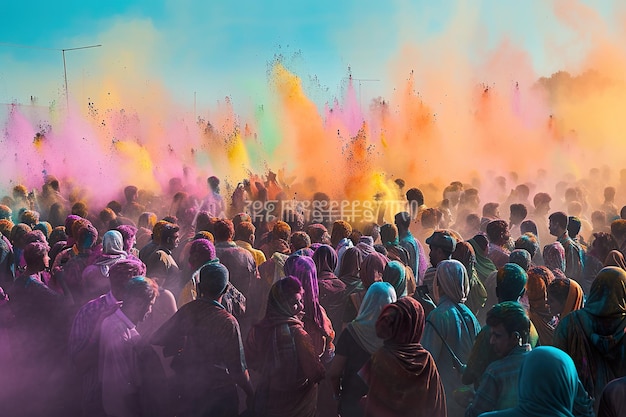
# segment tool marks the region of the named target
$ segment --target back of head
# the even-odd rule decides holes
[[[526,220],[521,223],[520,228],[520,232],[523,234],[528,232],[532,233],[536,236],[538,235],[538,231],[536,223],[532,220]]]
[[[83,218],[87,218],[88,214],[88,210],[86,204],[83,202],[78,201],[74,204],[71,209],[71,214],[79,216]]]
[[[496,291],[499,302],[510,301],[517,301],[524,293],[527,280],[527,273],[519,265],[508,263],[498,270],[496,277]]]
[[[577,217],[573,216],[569,216],[568,219],[568,225],[567,227],[568,235],[573,238],[577,236],[580,232],[582,224],[580,219]]]
[[[288,241],[291,234],[291,227],[286,222],[282,221],[278,221],[272,229],[272,240],[281,240]]]
[[[614,220],[611,224],[611,233],[618,243],[619,243],[623,242],[626,238],[626,220],[622,219],[617,219],[619,220]]]
[[[486,229],[487,236],[490,242],[496,244],[501,244],[506,237],[506,234],[508,230],[508,225],[506,221],[502,220],[493,220],[488,223]]]
[[[236,230],[238,224],[244,222],[252,222],[252,219],[250,215],[246,213],[239,213],[234,216],[232,220]],[[203,212],[207,213],[208,216],[208,212]]]
[[[535,235],[529,232],[528,232],[521,235],[515,242],[515,249],[523,249],[527,251],[530,255],[532,259],[536,255],[539,250],[539,244]]]
[[[417,188],[410,188],[406,193],[406,197],[409,202],[414,202],[419,206],[420,206],[424,204],[424,197],[422,191]]]
[[[141,276],[134,276],[124,285],[123,296],[124,305],[131,303],[148,303],[159,295],[159,287],[152,279]]]
[[[122,295],[122,292],[125,285],[129,280],[136,276],[144,276],[146,272],[146,267],[144,263],[133,258],[128,258],[126,259],[122,259],[110,267],[109,272],[109,278],[111,286],[111,290],[115,298],[119,300]]]
[[[25,246],[23,255],[27,265],[32,267],[42,260],[44,256],[49,250],[49,246],[43,242],[37,241],[29,243]]]
[[[203,266],[200,270],[200,279],[198,285],[199,296],[215,299],[219,298],[226,290],[229,280],[229,272],[225,266],[217,262],[215,263],[210,263]]]
[[[535,195],[533,199],[533,204],[536,208],[539,206],[550,203],[552,199],[549,194],[542,192],[540,192]]]
[[[352,232],[352,226],[347,222],[342,220],[338,220],[333,223],[331,234],[331,243],[334,248],[336,248],[340,241],[345,238],[348,238]]]
[[[256,228],[251,222],[247,221],[236,223],[235,227],[235,231],[234,240],[250,242],[252,237],[255,233]]]
[[[193,241],[190,246],[189,254],[189,258],[191,261],[191,258],[197,259],[198,263],[203,264],[215,258],[216,254],[215,248],[212,242],[206,239],[202,238]]]
[[[511,217],[515,217],[522,220],[526,218],[528,213],[527,209],[525,205],[520,203],[515,203],[510,205],[510,211]]]
[[[494,202],[490,202],[485,204],[484,203],[482,211],[483,217],[493,218],[497,218],[498,217],[498,213],[499,203]]]
[[[138,194],[138,189],[136,186],[130,185],[124,188],[124,194],[126,201],[130,203],[136,199]]]
[[[138,227],[143,227],[152,230],[157,222],[157,217],[155,213],[149,212],[144,212],[139,216],[138,223]]]
[[[215,176],[212,176],[207,178],[207,182],[212,191],[217,192],[219,192],[220,179]]]
[[[398,230],[402,230],[404,231],[409,229],[411,220],[410,214],[407,212],[400,212],[395,215],[394,220],[395,225],[397,226]]]
[[[298,250],[310,247],[311,245],[311,239],[307,233],[303,231],[298,231],[293,233],[290,237],[290,243],[292,252],[298,251]]]
[[[97,230],[91,223],[87,222],[87,224],[82,227],[78,231],[78,235],[74,238],[76,238],[76,244],[78,249],[81,250],[92,248],[96,243],[98,238],[98,234]]]
[[[219,219],[214,225],[214,235],[216,242],[226,242],[232,240],[234,236],[234,227],[232,221],[228,219]]]
[[[381,230],[380,234],[381,240],[384,245],[398,245],[398,229],[395,225],[387,223],[381,226]]]
[[[527,272],[531,265],[531,254],[525,249],[515,249],[510,253],[509,258],[509,262],[518,265]]]
[[[435,228],[439,222],[440,216],[439,211],[434,208],[429,208],[422,211],[421,221],[423,228]]]

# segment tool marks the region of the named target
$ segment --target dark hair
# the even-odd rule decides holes
[[[570,280],[567,278],[555,278],[547,287],[547,294],[549,298],[554,298],[562,304],[566,302],[569,294]]]
[[[489,202],[485,204],[484,205],[482,211],[483,216],[486,217],[495,216],[497,210],[499,206],[499,203],[493,202]]]
[[[160,235],[160,241],[159,243],[163,244],[165,243],[174,236],[176,232],[179,232],[179,227],[174,224],[168,223],[164,225],[163,224]]]
[[[501,242],[503,238],[505,233],[508,229],[508,223],[504,220],[493,220],[488,223],[486,229],[487,236],[490,242],[494,243]]]
[[[129,202],[133,201],[133,200],[138,193],[138,189],[136,186],[130,185],[124,188],[124,193],[125,199]]]
[[[603,263],[610,251],[619,249],[617,242],[613,236],[614,235],[604,232],[597,232],[593,234],[593,240],[591,252]]]
[[[492,327],[502,324],[508,333],[510,335],[518,331],[522,343],[528,343],[530,328],[530,320],[522,305],[517,302],[510,301],[506,301],[495,305],[492,309],[488,311],[486,321],[489,326]]]
[[[303,231],[297,231],[290,236],[290,242],[293,248],[293,252],[301,249],[306,248],[311,246],[311,239],[309,235]]]
[[[214,236],[217,242],[222,242],[230,240],[234,237],[234,227],[232,221],[228,219],[221,219],[216,221],[214,225]]]
[[[239,240],[248,241],[251,235],[255,235],[255,226],[251,222],[247,221],[243,221],[238,223],[235,228],[234,240]]]
[[[511,215],[516,215],[522,219],[525,219],[528,213],[527,209],[525,205],[520,203],[515,203],[510,205],[510,211]]]
[[[556,224],[564,229],[567,229],[568,223],[568,216],[563,212],[558,211],[560,212],[556,212],[552,213],[549,217],[549,221],[550,220],[556,223]]]
[[[140,276],[136,276],[131,279],[125,284],[123,292],[123,299],[126,303],[129,299],[133,299],[148,302],[159,295],[159,287],[152,279]]]
[[[538,205],[550,203],[552,199],[549,194],[542,192],[540,192],[535,195],[533,199],[533,203],[535,207],[540,206]]]
[[[567,229],[569,236],[573,238],[577,236],[580,232],[581,226],[581,222],[579,218],[575,216],[572,216],[568,217],[568,224]]]
[[[405,193],[406,197],[409,202],[414,201],[420,206],[424,204],[424,196],[422,192],[422,191],[417,188],[411,188]]]
[[[521,233],[525,233],[529,232],[532,233],[536,236],[538,235],[538,231],[536,223],[532,220],[526,220],[521,223],[520,228]]]
[[[112,209],[115,214],[118,215],[120,214],[122,210],[122,206],[118,201],[114,200],[112,200],[107,204],[107,208],[108,208]]]
[[[526,232],[518,238],[515,242],[515,249],[523,249],[528,251],[533,259],[537,253],[540,249],[538,240],[534,234],[530,232]]]

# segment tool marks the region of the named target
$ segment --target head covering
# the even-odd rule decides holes
[[[445,295],[454,303],[465,303],[469,294],[469,278],[466,270],[462,263],[456,260],[443,260],[437,267],[433,283],[434,297],[436,303],[438,303],[441,296]]]
[[[314,322],[321,331],[324,331],[324,322],[323,315],[319,301],[319,288],[315,263],[310,257],[304,256],[289,256],[285,262],[284,269],[285,275],[294,277],[298,279],[304,291],[304,304],[305,320],[310,320]]]
[[[584,310],[595,316],[602,317],[617,316],[626,314],[626,271],[620,268],[611,266],[603,268],[598,274],[592,284],[589,296],[586,303]]]
[[[499,302],[510,301],[517,301],[523,295],[528,278],[526,272],[519,265],[511,263],[506,263],[503,267],[498,270],[496,277],[496,290]]]
[[[363,257],[367,256],[375,251],[374,246],[374,240],[372,236],[360,236],[358,244],[357,242],[356,248],[360,250]]]
[[[579,381],[576,368],[570,356],[558,348],[547,346],[541,346],[529,352],[520,369],[519,384],[519,404],[509,415],[514,416],[537,417],[573,417],[574,402],[577,392]]]
[[[104,234],[102,239],[103,251],[104,254],[113,255],[117,255],[126,256],[127,254],[123,249],[123,236],[119,231],[115,230],[109,230]]]
[[[486,249],[481,246],[476,236],[468,241],[474,250],[476,258],[476,271],[481,282],[485,282],[490,273],[497,269],[494,263],[486,255]],[[485,240],[486,243],[486,237]]]
[[[543,257],[546,268],[547,267],[551,270],[555,270],[557,269],[564,272],[566,267],[565,255],[565,251],[561,243],[557,242],[553,243],[545,246],[543,250]]]
[[[531,265],[531,256],[529,252],[525,249],[515,249],[510,253],[509,258],[509,262],[516,264],[526,271],[528,271]]]
[[[604,266],[615,266],[620,268],[626,270],[626,261],[623,254],[617,250],[611,250],[608,254],[604,262]]]
[[[385,224],[381,226],[380,235],[382,243],[386,246],[390,246],[399,245],[399,235],[398,230],[396,226],[392,224]]]
[[[452,254],[452,259],[457,260],[462,263],[465,267],[469,277],[475,272],[476,258],[475,252],[473,248],[470,243],[463,241],[457,243],[455,250]]]
[[[329,279],[336,278],[334,271],[337,265],[338,259],[337,254],[333,248],[329,245],[323,244],[316,249],[314,253],[312,258],[316,266],[318,279]]]
[[[357,317],[347,326],[348,330],[355,338],[362,348],[371,354],[383,346],[383,340],[376,335],[376,322],[383,308],[397,299],[395,290],[388,282],[376,282],[368,289],[360,307]]]
[[[439,231],[435,231],[431,236],[426,239],[425,243],[433,247],[437,247],[441,248],[450,253],[454,252],[457,242],[455,238],[451,236],[449,232]]]
[[[315,252],[309,247],[305,248],[302,248],[293,252],[290,256],[307,256],[312,258]]]
[[[368,288],[373,282],[382,280],[382,275],[384,271],[385,267],[389,261],[387,257],[377,252],[374,252],[364,258],[361,265],[360,274],[359,274],[362,282],[365,288]]]
[[[217,295],[223,293],[229,281],[229,271],[224,265],[218,262],[211,262],[205,264],[200,270],[200,277],[198,285],[199,294],[208,295]]]
[[[288,320],[286,321],[296,320],[291,309],[290,302],[290,298],[302,290],[302,287],[298,279],[292,276],[287,276],[272,285],[268,298],[265,318],[274,322]]]
[[[554,329],[551,323],[553,316],[547,304],[547,286],[554,280],[554,276],[548,268],[541,266],[530,268],[527,274],[528,278],[526,286],[528,298],[530,306],[529,311],[529,317],[538,332],[539,338],[542,345],[552,345]]]
[[[584,293],[581,286],[575,281],[571,279],[566,278],[569,283],[569,288],[567,297],[563,307],[563,310],[560,317],[564,317],[571,312],[583,308],[584,298]]]
[[[98,233],[96,228],[90,223],[88,223],[80,228],[76,237],[76,244],[79,251],[91,248],[95,245],[98,237]]]
[[[399,298],[407,296],[406,270],[403,264],[398,261],[390,261],[386,266],[383,273],[382,280],[392,285],[396,293],[397,298]]]
[[[360,250],[356,247],[350,247],[352,248],[347,248],[342,257],[341,264],[340,262],[339,277],[341,278],[349,276],[354,277],[358,277],[361,266],[363,260],[363,256]]]

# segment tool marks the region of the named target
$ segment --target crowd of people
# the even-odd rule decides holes
[[[207,196],[199,197],[187,192],[179,179],[170,182],[170,193],[159,198],[132,185],[123,189],[123,202],[113,200],[96,213],[72,191],[63,192],[59,179],[48,175],[37,194],[18,184],[0,203],[0,414],[4,416],[308,417],[602,416],[626,415],[626,206],[618,210],[615,187],[606,186],[600,199],[577,183],[563,184],[552,193],[535,192],[530,202],[531,186],[519,183],[511,192],[481,205],[479,189],[453,181],[430,206],[419,188],[404,189],[404,181],[396,181],[406,208],[392,213],[379,209],[375,221],[334,218],[332,211],[318,218],[295,204],[286,210],[246,202],[263,201],[282,191],[274,176],[265,183],[243,181],[226,200],[220,193],[220,179],[209,177]],[[312,199],[329,199],[319,192]]]

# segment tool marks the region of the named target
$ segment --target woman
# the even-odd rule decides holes
[[[561,243],[557,242],[553,243],[545,246],[543,250],[543,256],[544,262],[546,267],[551,270],[555,278],[564,278],[566,277],[564,273],[566,267],[565,252],[564,248]]]
[[[255,392],[254,407],[255,417],[314,417],[316,413],[318,382],[324,378],[324,368],[313,346],[313,342],[304,327],[304,323],[297,317],[305,306],[305,294],[297,278],[289,276],[273,284],[268,299],[266,313],[264,319],[252,328],[248,335],[245,352],[248,364],[251,368],[260,372],[260,378]]]
[[[87,298],[92,299],[106,293],[110,288],[108,276],[110,267],[123,259],[127,259],[128,255],[124,248],[123,236],[118,230],[109,230],[104,234],[102,239],[103,253],[96,260],[94,264],[86,267],[82,274]]]
[[[594,415],[589,405],[585,403],[583,390],[581,388],[574,364],[569,356],[559,349],[552,347],[538,347],[527,354],[526,358],[521,367],[519,381],[519,402],[517,407],[505,410],[485,413],[480,416],[485,417],[572,417],[576,415]]]
[[[610,233],[602,232],[593,233],[593,240],[591,246],[587,252],[585,258],[583,274],[582,286],[585,293],[589,292],[592,283],[598,273],[604,266],[605,261],[610,252],[619,248],[614,238]]]
[[[312,258],[316,266],[319,289],[319,295],[320,303],[326,311],[332,323],[334,328],[340,328],[342,323],[342,317],[345,304],[345,293],[346,285],[335,275],[334,271],[337,265],[337,255],[334,249],[330,246],[324,244],[317,248],[313,254]]]
[[[397,261],[390,261],[386,266],[383,273],[382,280],[392,285],[396,293],[397,299],[407,296],[407,290],[406,273],[405,266],[401,262]]]
[[[284,271],[287,276],[292,276],[298,279],[304,291],[303,299],[304,307],[304,315],[302,319],[305,331],[309,334],[312,340],[314,349],[317,355],[326,359],[331,359],[334,354],[334,348],[333,341],[335,334],[332,324],[324,308],[320,305],[319,298],[319,289],[316,269],[314,261],[310,258],[306,256],[291,256],[286,261],[284,267]]]
[[[492,272],[498,270],[488,256],[488,241],[485,235],[479,234],[468,241],[474,250],[476,258],[476,270],[479,280],[484,284],[487,278]]]
[[[573,358],[576,368],[585,388],[597,401],[607,383],[611,380],[626,374],[626,357],[624,348],[626,327],[626,271],[616,267],[605,267],[598,274],[591,287],[590,293],[584,308],[573,312],[562,318],[555,332],[554,339],[554,346],[559,348],[566,352]]]
[[[339,278],[346,286],[345,297],[349,297],[352,293],[360,291],[364,289],[363,285],[359,276],[359,273],[363,259],[362,251],[357,247],[347,248],[343,255],[339,270]]]
[[[364,258],[360,270],[359,275],[364,289],[360,291],[352,293],[346,302],[346,306],[344,311],[343,322],[348,323],[355,319],[358,313],[360,306],[368,288],[375,282],[382,281],[382,276],[385,268],[389,260],[387,257],[377,252],[374,252]]]
[[[476,268],[476,255],[471,243],[460,241],[462,242],[458,242],[452,255],[452,259],[456,259],[464,265],[467,271],[470,282],[470,290],[466,304],[469,309],[476,315],[483,309],[487,300],[487,291],[483,283],[479,280]]]
[[[526,293],[528,297],[529,305],[529,318],[539,334],[539,342],[541,346],[552,345],[552,341],[555,327],[554,316],[547,304],[547,289],[551,282],[554,281],[554,276],[550,270],[543,266],[530,268],[528,271],[528,280],[526,286]]]
[[[446,398],[441,380],[433,357],[420,343],[425,321],[423,309],[417,301],[410,297],[404,297],[396,302],[385,307],[376,323],[376,335],[384,340],[383,346],[374,353],[371,360],[362,371],[365,380],[369,387],[365,407],[365,415],[373,417],[401,417],[405,416],[418,417],[446,417]]]
[[[423,345],[431,354],[437,364],[446,393],[448,415],[453,416],[460,416],[464,414],[464,408],[455,403],[453,396],[453,391],[462,386],[460,375],[462,364],[466,364],[472,347],[481,327],[474,315],[465,305],[469,291],[469,280],[466,269],[458,260],[445,260],[438,265],[433,285],[435,301],[438,305],[429,315],[426,324],[422,341]],[[460,365],[446,347],[446,343],[461,363]]]
[[[615,266],[620,268],[626,270],[626,261],[623,254],[617,250],[611,250],[608,254],[604,262],[604,266]]]
[[[375,323],[384,307],[389,304],[396,301],[396,292],[390,284],[385,282],[376,282],[370,286],[363,301],[357,317],[342,332],[338,339],[336,353],[328,373],[335,398],[339,398],[339,411],[342,417],[355,417],[364,415],[364,410],[360,402],[361,398],[367,394],[368,387],[357,373],[370,358],[373,353],[383,346],[383,340],[376,335]]]
[[[583,308],[584,298],[584,293],[581,287],[576,281],[565,278],[555,278],[549,285],[547,291],[547,301],[552,315],[558,316],[559,320],[573,311]]]

